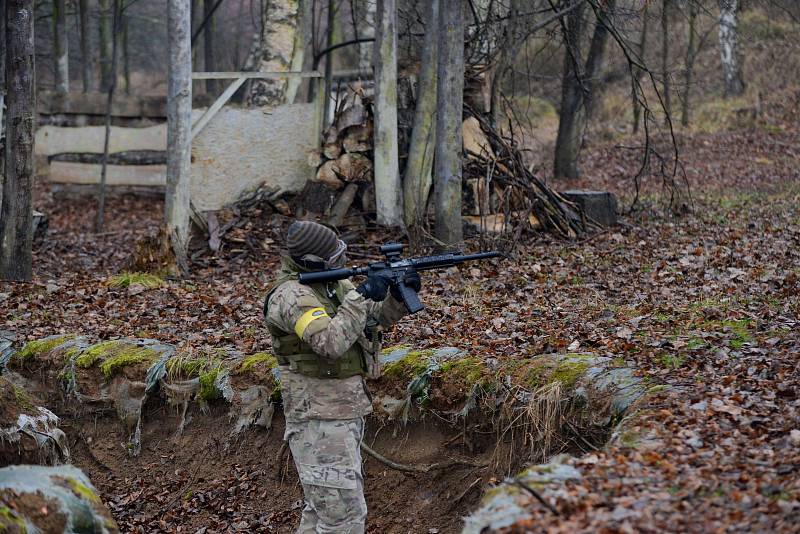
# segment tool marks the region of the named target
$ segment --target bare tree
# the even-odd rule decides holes
[[[374,57],[375,69],[375,92],[374,173],[377,219],[379,224],[387,226],[403,226],[402,192],[399,173],[399,161],[397,141],[397,53],[396,8],[395,0],[379,0],[377,8],[377,25]]]
[[[581,43],[586,27],[586,6],[582,4],[562,18],[561,26],[566,49],[562,85],[562,98],[559,119],[559,127],[556,141],[554,167],[554,175],[558,178],[577,178],[579,174],[579,155],[586,123],[588,101],[593,97],[593,88],[602,63],[609,30],[605,21],[597,20],[585,64],[582,58]],[[616,5],[614,0],[603,3],[602,12],[606,21]]]
[[[633,117],[633,133],[636,134],[639,132],[641,113],[642,107],[640,103],[637,88],[638,81],[644,73],[642,69],[633,65],[632,80],[632,95]],[[639,61],[645,63],[645,57],[649,22],[648,11],[649,3],[645,3],[642,9],[642,27],[636,53]]]
[[[35,71],[34,24],[34,11],[33,0],[6,0],[6,40],[4,44],[6,51],[6,78],[9,88],[6,139],[6,171],[0,208],[0,279],[21,281],[30,279],[32,275],[32,197],[34,177],[34,131],[36,114],[34,88]]]
[[[688,127],[690,120],[690,112],[691,92],[693,81],[694,65],[698,50],[697,43],[697,34],[696,23],[699,7],[695,0],[689,0],[688,11],[688,42],[685,61],[684,78],[684,95],[682,104],[681,123],[683,127]]]
[[[90,15],[89,0],[78,0],[80,40],[81,58],[81,67],[83,85],[82,89],[84,93],[91,92],[93,75],[90,33]]]
[[[217,0],[203,0],[203,10],[205,18],[205,26],[203,30],[204,64],[205,71],[217,71],[216,45],[216,22],[213,15],[216,7]],[[215,95],[218,93],[218,86],[216,80],[206,80],[206,92]]]
[[[444,0],[439,7],[439,34],[437,68],[438,72],[435,163],[436,169],[435,194],[436,216],[435,236],[446,249],[458,246],[464,238],[461,218],[462,198],[462,120],[464,73],[464,15],[461,1]]]
[[[55,91],[61,93],[68,93],[69,89],[69,62],[67,25],[66,0],[53,0],[53,16],[54,46],[53,53],[55,85]]]
[[[437,29],[439,13],[439,0],[429,0],[426,10],[426,26],[421,61],[421,68],[413,126],[406,163],[403,183],[404,195],[404,216],[406,225],[410,232],[415,225],[419,225],[424,218],[432,181],[431,173],[432,169],[435,143],[435,123],[437,99]]]
[[[104,223],[107,173],[111,130],[111,123],[113,100],[117,82],[117,75],[118,51],[120,38],[119,35],[120,21],[122,14],[122,0],[113,0],[112,25],[112,34],[113,38],[109,85],[107,91],[107,98],[105,122],[105,127],[104,148],[101,171],[101,177],[98,186],[98,204],[95,225],[95,232],[101,232],[104,228]]]
[[[188,260],[187,255],[189,238],[190,202],[191,124],[192,89],[191,74],[191,0],[168,0],[167,10],[169,71],[167,103],[168,130],[167,151],[167,185],[165,199],[166,238],[169,240],[179,268],[184,272],[188,272]]]
[[[4,142],[5,136],[5,124],[4,120],[5,98],[7,93],[6,74],[6,22],[5,18],[6,12],[6,0],[0,0],[0,46],[0,76],[0,210],[2,206],[3,188],[5,172],[5,146]],[[2,237],[0,237],[0,246],[2,243]]]
[[[111,0],[98,0],[99,14],[98,28],[99,38],[100,66],[100,87],[101,91],[107,91],[110,84],[111,56],[112,48],[112,36],[111,21],[112,17]]]
[[[661,25],[661,38],[662,42],[661,59],[661,72],[663,88],[662,92],[665,110],[667,115],[671,115],[671,81],[669,69],[670,53],[669,17],[671,2],[670,0],[662,0]]]
[[[740,95],[744,93],[745,86],[741,71],[741,63],[738,39],[738,20],[739,0],[717,0],[720,9],[719,30],[720,51],[724,77],[725,87],[724,94],[726,98]]]

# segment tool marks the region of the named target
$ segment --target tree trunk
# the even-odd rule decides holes
[[[263,4],[261,31],[245,64],[245,70],[270,71],[287,71],[302,65],[303,46],[297,46],[296,35],[302,12],[300,0],[272,0]],[[290,95],[290,85],[288,79],[270,79],[268,80],[253,80],[250,84],[248,92],[248,104],[258,106],[275,106],[288,102]]]
[[[587,93],[586,98],[586,105],[587,109],[586,116],[591,117],[599,104],[603,85],[599,81],[604,61],[606,46],[609,35],[608,28],[613,24],[612,19],[616,5],[616,0],[608,0],[599,11],[600,18],[596,23],[586,63],[585,73]]]
[[[638,93],[637,83],[642,74],[642,70],[634,66],[635,72],[636,83],[632,82],[633,129],[633,133],[637,134],[640,126],[641,106]],[[642,29],[638,46],[638,56],[639,60],[642,64],[646,64],[645,60],[646,46],[649,22],[648,12],[649,3],[645,3],[642,12]]]
[[[502,124],[501,117],[502,107],[500,103],[500,92],[504,78],[515,60],[524,41],[524,25],[519,21],[524,8],[523,0],[511,0],[504,32],[504,45],[500,50],[500,57],[492,75],[489,101],[490,117],[495,128]],[[513,75],[512,77],[512,88],[513,86]],[[533,20],[527,23],[532,24]]]
[[[69,93],[69,74],[67,21],[66,4],[66,0],[53,0],[53,17],[54,43],[53,48],[54,70],[54,83],[56,93]]]
[[[372,0],[365,0],[354,4],[360,12],[358,14],[363,16],[363,22],[358,28],[358,38],[375,38],[376,5],[376,1]],[[373,54],[374,48],[373,43],[367,42],[359,43],[359,59],[358,66],[360,71],[367,71],[373,67]],[[430,0],[434,2],[439,0]]]
[[[6,0],[6,41],[4,45],[7,54],[6,63],[6,78],[8,86],[6,145],[6,172],[0,209],[0,279],[22,281],[32,278],[32,194],[34,178],[34,132],[36,115],[34,92],[35,67],[34,28],[34,11],[33,0]]]
[[[378,223],[387,226],[403,226],[402,192],[399,173],[397,105],[397,56],[396,5],[395,0],[378,0],[376,36],[374,58],[375,67],[374,134],[374,169],[377,217]]]
[[[414,119],[403,183],[404,193],[404,218],[408,229],[422,224],[425,216],[427,203],[432,181],[431,175],[435,144],[435,127],[437,96],[437,27],[439,15],[439,0],[430,0],[425,14],[427,21],[421,60],[421,68]]]
[[[203,0],[203,11],[207,21],[203,31],[204,67],[206,71],[217,71],[215,32],[216,32],[216,25],[214,17],[211,13],[217,0]],[[206,92],[216,96],[218,93],[218,82],[215,80],[206,80]]]
[[[78,0],[78,6],[80,21],[79,25],[80,35],[81,61],[82,72],[83,92],[87,93],[92,91],[92,80],[93,76],[91,47],[90,42],[90,25],[89,0]]]
[[[737,30],[739,2],[738,0],[718,0],[720,12],[719,39],[725,86],[724,94],[726,98],[743,95],[745,86],[741,71],[741,64]]]
[[[3,138],[5,129],[4,114],[7,90],[6,75],[6,0],[0,0],[0,138]],[[5,178],[5,151],[4,144],[0,142],[0,209],[2,209],[3,187]],[[2,244],[2,238],[0,233],[0,247]]]
[[[187,252],[189,239],[190,201],[191,125],[192,90],[191,79],[191,0],[168,0],[167,22],[168,26],[168,46],[169,68],[167,104],[168,131],[167,150],[167,171],[165,203],[166,236],[170,241],[178,265],[183,272],[188,272]]]
[[[198,37],[192,48],[192,72],[201,72],[206,70],[205,65],[205,55],[199,51],[203,50],[202,44],[205,40],[204,32],[201,32]],[[195,35],[203,21],[204,15],[203,0],[191,0],[191,35]],[[198,94],[206,92],[206,81],[193,81],[193,91]]]
[[[123,76],[125,87],[125,94],[130,95],[131,84],[130,77],[131,72],[130,65],[130,44],[129,40],[130,36],[129,32],[130,18],[123,14],[121,15],[122,33],[122,46],[123,68]]]
[[[99,38],[100,66],[100,90],[104,92],[108,90],[110,83],[112,37],[111,24],[111,7],[110,0],[98,0],[99,8],[99,20],[98,24]]]
[[[688,29],[688,43],[686,55],[684,77],[684,96],[682,106],[681,124],[684,128],[689,126],[690,118],[690,101],[693,78],[693,72],[695,59],[697,54],[696,35],[696,22],[698,11],[698,5],[692,0],[689,1]]]
[[[669,33],[669,18],[670,0],[662,0],[662,7],[661,19],[662,41],[661,70],[662,77],[663,89],[662,97],[664,104],[664,110],[668,117],[671,116],[671,84],[669,68],[669,58],[670,54],[669,47],[670,38]]]
[[[113,98],[117,83],[117,70],[119,41],[120,39],[119,34],[122,5],[122,0],[113,0],[112,27],[112,34],[113,38],[110,77],[110,82],[107,94],[107,103],[105,121],[104,149],[102,162],[100,182],[98,186],[98,203],[97,214],[95,224],[95,232],[101,232],[104,228],[104,223],[107,169],[108,163],[111,128],[111,121]]]
[[[578,158],[581,144],[585,117],[584,94],[585,84],[580,46],[584,28],[584,21],[585,9],[583,5],[568,14],[562,28],[566,47],[562,88],[562,99],[560,107],[559,124],[555,149],[554,176],[558,178],[577,178],[579,174]]]
[[[439,34],[437,67],[438,73],[435,163],[436,169],[435,197],[436,215],[435,235],[444,248],[453,248],[459,245],[463,239],[461,215],[462,195],[462,120],[464,73],[464,18],[461,2],[444,1],[439,4]]]

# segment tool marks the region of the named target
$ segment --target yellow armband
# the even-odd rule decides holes
[[[305,331],[312,322],[323,317],[329,317],[324,308],[318,307],[307,311],[299,318],[295,325],[294,330],[298,337],[302,339]]]

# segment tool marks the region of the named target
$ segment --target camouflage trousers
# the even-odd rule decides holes
[[[298,422],[287,421],[284,439],[288,441],[304,492],[305,504],[297,534],[364,534],[367,512],[362,479],[360,446],[365,428],[363,418],[343,420],[313,420]]]

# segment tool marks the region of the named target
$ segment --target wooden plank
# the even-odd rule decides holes
[[[154,186],[164,186],[166,182],[166,165],[109,165],[107,172],[107,184],[111,186],[119,185]],[[53,161],[50,166],[49,180],[56,183],[73,184],[96,184],[100,182],[101,165],[69,162]]]
[[[317,71],[295,71],[275,72],[241,71],[243,72],[231,71],[223,72],[192,72],[192,78],[196,80],[217,79],[234,79],[238,78],[255,79],[269,79],[292,78],[318,78],[323,75]]]
[[[44,126],[39,128],[36,133],[35,151],[37,156],[51,156],[64,153],[83,153],[102,154],[103,148],[105,128],[101,126],[71,127]],[[162,151],[166,149],[166,123],[154,126],[141,128],[112,127],[111,131],[109,153],[144,150]]]
[[[64,114],[105,115],[107,103],[107,93],[81,93],[73,92],[66,94],[61,94],[50,91],[38,91],[37,97],[38,113],[43,115]],[[138,96],[116,95],[112,107],[112,116],[119,117],[129,117],[166,118],[166,101],[164,97],[156,96]]]
[[[190,139],[194,139],[197,135],[227,102],[233,95],[245,82],[247,78],[241,77],[231,83],[212,105],[200,118],[192,127]]]
[[[297,192],[302,190],[310,174],[310,169],[307,164],[308,153],[316,148],[314,116],[314,104],[299,104],[276,106],[267,116],[262,109],[239,109],[232,107],[224,107],[193,142],[192,159],[192,200],[199,211],[216,210],[238,199],[244,193],[264,184],[274,192]]]

